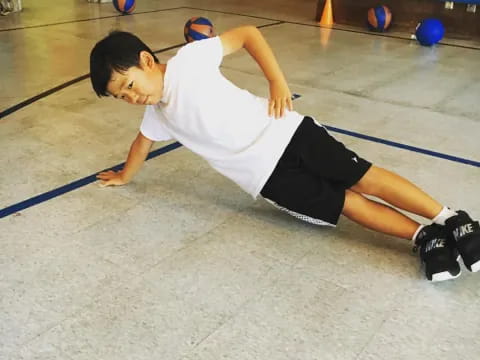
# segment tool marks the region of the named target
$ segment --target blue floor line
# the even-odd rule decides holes
[[[72,191],[99,180],[95,177],[98,173],[93,174],[60,187],[42,194],[38,195],[26,200],[0,210],[0,218],[2,218],[25,209]],[[168,152],[182,146],[179,142],[174,143],[153,151],[148,155],[147,160]],[[113,170],[117,171],[123,168],[125,162],[101,171]]]
[[[91,183],[97,181],[96,175],[99,173],[96,173],[42,194],[38,195],[26,200],[0,210],[0,219],[15,213],[69,192]],[[480,162],[472,160],[449,155],[392,141],[363,134],[327,125],[323,125],[330,131],[335,132],[370,141],[423,154],[476,167],[480,167]],[[147,160],[148,160],[183,146],[179,143],[175,142],[159,149],[153,151],[148,155]],[[125,162],[101,171],[113,170],[117,171],[123,168]]]
[[[412,146],[388,140],[367,135],[326,125],[324,125],[328,130],[339,133],[363,139],[370,141],[379,143],[394,147],[403,149],[436,157],[448,160],[465,164],[477,167],[480,167],[480,162],[478,161],[467,159],[446,154],[430,150]]]

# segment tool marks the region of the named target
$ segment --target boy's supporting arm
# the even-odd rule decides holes
[[[285,107],[288,107],[291,111],[293,108],[290,91],[283,73],[270,47],[260,31],[255,26],[242,26],[228,31],[220,36],[224,52],[224,56],[232,53],[242,48],[246,49],[259,65],[270,84],[270,91],[269,114],[278,117],[283,116]]]
[[[124,168],[120,171],[116,172],[111,170],[98,174],[96,178],[100,179],[103,186],[118,185],[122,185],[128,183],[140,169],[148,155],[153,144],[153,141],[143,136],[140,131],[132,144]]]

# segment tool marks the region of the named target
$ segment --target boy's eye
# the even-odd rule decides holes
[[[129,82],[128,89],[132,89],[133,85],[133,80],[130,84]]]

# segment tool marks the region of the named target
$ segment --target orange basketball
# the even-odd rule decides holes
[[[214,29],[212,23],[207,18],[199,17],[193,17],[187,21],[184,27],[184,36],[186,41],[189,42],[210,38],[215,36]]]
[[[392,14],[390,10],[387,6],[381,5],[374,8],[369,9],[368,14],[368,24],[371,30],[383,32],[383,31],[387,30],[391,23],[392,18]]]
[[[123,14],[129,14],[134,11],[135,7],[135,0],[113,0],[113,4],[115,8],[115,9]]]

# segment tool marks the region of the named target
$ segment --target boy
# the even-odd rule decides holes
[[[113,96],[132,104],[147,105],[140,131],[131,146],[124,169],[118,172],[108,171],[97,175],[104,186],[127,184],[144,163],[154,141],[175,139],[194,152],[205,158],[212,167],[235,182],[255,198],[260,194],[269,202],[292,215],[315,224],[336,226],[340,214],[368,228],[413,241],[414,249],[420,248],[420,259],[424,263],[427,278],[432,281],[441,281],[458,277],[461,271],[457,259],[459,253],[469,271],[480,271],[480,226],[463,211],[455,212],[439,203],[407,180],[389,171],[375,166],[363,159],[330,136],[324,128],[309,117],[305,117],[293,111],[290,91],[283,74],[271,50],[259,30],[252,26],[243,26],[226,32],[220,36],[188,44],[182,48],[165,64],[161,64],[151,50],[133,34],[122,32],[114,32],[96,44],[90,55],[91,83],[98,96]],[[244,47],[260,66],[269,83],[270,99],[264,99],[238,88],[222,75],[219,68],[223,57]],[[396,207],[433,220],[433,224],[427,226],[421,225],[391,207],[368,199],[364,194],[375,196]]]

